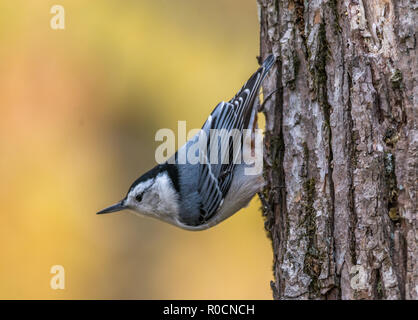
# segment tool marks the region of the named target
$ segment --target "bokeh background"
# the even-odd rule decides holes
[[[162,127],[177,130],[177,120],[186,120],[188,129],[199,128],[218,101],[230,99],[257,66],[259,31],[256,0],[156,0],[140,1],[96,0],[12,1],[0,0],[0,245],[0,299],[271,299],[270,287],[272,256],[270,243],[265,234],[259,200],[254,198],[251,205],[215,228],[201,232],[188,232],[151,219],[137,217],[130,212],[97,216],[95,212],[123,197],[131,183],[144,172],[155,165],[154,152],[159,143],[154,141],[155,132]],[[65,267],[66,290],[51,290],[50,285],[50,267],[57,264]],[[55,3],[65,7],[65,30],[52,30],[50,9]]]

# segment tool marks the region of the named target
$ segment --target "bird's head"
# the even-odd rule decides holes
[[[120,211],[126,209],[130,209],[141,215],[152,216],[170,222],[177,217],[178,209],[178,197],[168,173],[162,165],[159,165],[154,168],[143,175],[132,184],[125,198],[115,204],[96,213],[99,214],[105,214]]]

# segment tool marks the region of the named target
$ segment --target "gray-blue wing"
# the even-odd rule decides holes
[[[244,85],[240,91],[228,102],[222,102],[218,104],[209,117],[202,128],[207,138],[206,150],[200,150],[200,155],[198,191],[201,197],[200,214],[200,224],[209,220],[222,204],[231,184],[233,176],[233,171],[237,162],[241,156],[242,138],[243,129],[250,129],[252,125],[251,121],[257,111],[254,107],[254,102],[258,93],[262,81],[274,63],[276,58],[272,55],[267,58],[263,64]]]

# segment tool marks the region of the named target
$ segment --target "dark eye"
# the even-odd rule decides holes
[[[140,202],[142,201],[143,194],[142,193],[138,195],[137,194],[136,199],[139,203]]]

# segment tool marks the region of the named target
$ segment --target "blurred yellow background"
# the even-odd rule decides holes
[[[1,212],[0,235],[0,299],[271,299],[270,287],[272,256],[270,241],[266,238],[258,199],[254,199],[249,207],[212,229],[200,232],[185,231],[155,220],[135,216],[129,212],[97,216],[95,212],[121,199],[135,179],[155,165],[154,152],[159,143],[154,141],[155,132],[162,127],[177,130],[177,120],[187,120],[187,129],[200,128],[207,116],[219,101],[230,99],[257,67],[259,33],[256,0],[158,0],[138,1],[96,0],[12,1],[0,0],[0,206]],[[63,265],[66,273],[65,290],[51,290],[51,265]],[[54,30],[50,28],[51,8],[56,3],[65,8],[65,30]]]

